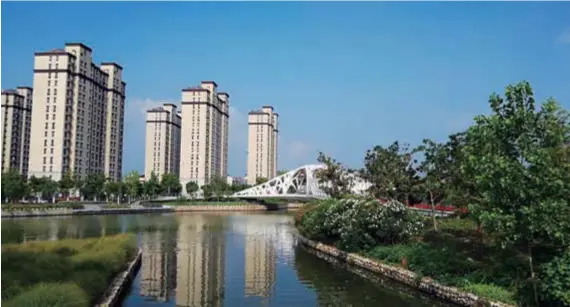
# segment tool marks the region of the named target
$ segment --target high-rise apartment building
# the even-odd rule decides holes
[[[63,49],[35,53],[34,70],[34,83],[31,135],[29,174],[37,177],[48,176],[55,180],[60,180],[63,175],[68,172],[84,177],[90,173],[104,173],[106,177],[121,179],[124,115],[125,89],[126,85],[122,78],[122,67],[115,63],[103,63],[99,67],[92,62],[92,49],[80,43],[67,43]]]
[[[145,160],[145,177],[148,181],[153,171],[160,179],[164,173],[173,173],[179,177],[180,157],[180,136],[181,114],[177,112],[177,105],[167,103],[162,106],[148,110],[146,116],[146,137]]]
[[[256,183],[257,178],[261,177],[271,179],[277,175],[278,129],[278,114],[274,110],[272,106],[263,106],[261,110],[251,111],[248,116],[248,151],[247,180],[248,184],[252,185]]]
[[[17,169],[22,175],[27,176],[30,150],[30,139],[32,100],[33,91],[30,87],[19,87],[15,90],[6,90],[1,92],[2,130],[2,172],[6,172],[10,169]]]
[[[217,84],[212,81],[202,81],[200,86],[182,90],[182,104],[181,109],[182,113],[180,163],[180,178],[184,190],[187,182],[194,181],[200,186],[209,183],[215,177],[226,178],[227,172],[229,105],[229,94],[222,92],[217,92]]]

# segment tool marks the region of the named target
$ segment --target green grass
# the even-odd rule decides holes
[[[133,235],[119,235],[90,239],[73,239],[57,241],[38,241],[21,244],[2,244],[2,304],[12,306],[89,306],[94,304],[106,289],[117,273],[123,271],[134,256],[136,251],[136,243]]]
[[[27,211],[35,209],[53,209],[57,208],[78,209],[83,209],[84,207],[83,205],[78,203],[72,202],[60,202],[62,203],[50,204],[49,203],[43,204],[2,204],[1,206],[2,210],[12,211],[16,211],[20,210]]]
[[[218,206],[216,205],[223,206],[238,206],[251,205],[253,204],[245,201],[214,201],[192,200],[179,200],[181,201],[161,202],[162,205],[175,206],[213,206],[211,205]]]
[[[489,299],[511,304],[515,304],[515,286],[512,282],[517,271],[524,266],[524,259],[513,250],[505,250],[493,245],[489,239],[477,231],[477,223],[467,219],[441,219],[438,225],[439,231],[428,228],[422,235],[411,242],[404,244],[378,246],[368,251],[362,251],[363,255],[390,264],[401,266],[403,257],[407,259],[408,269],[422,276],[428,276],[442,284],[457,287]],[[428,220],[427,225],[431,225]]]

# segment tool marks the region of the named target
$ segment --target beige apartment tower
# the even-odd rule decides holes
[[[184,89],[182,91],[181,111],[182,115],[180,161],[180,178],[184,191],[187,182],[194,181],[200,186],[207,184],[215,177],[227,178],[227,172],[229,104],[229,94],[222,92],[217,92],[217,84],[212,81],[202,81],[200,86]]]
[[[92,62],[92,49],[80,43],[66,43],[64,49],[35,53],[34,70],[34,85],[30,151],[29,176],[48,176],[57,181],[67,172],[84,177],[90,173],[104,173],[106,177],[121,180],[125,91],[126,84],[122,79],[122,67],[115,63],[102,63],[99,67]]]
[[[261,177],[271,179],[277,175],[278,129],[278,114],[274,110],[272,106],[263,106],[261,110],[251,111],[248,116],[248,151],[247,174],[247,183],[251,185],[255,185],[257,178]]]
[[[1,104],[2,116],[2,172],[6,172],[10,169],[18,170],[20,174],[27,177],[28,173],[28,166],[30,154],[30,139],[31,123],[32,101],[33,89],[28,87],[19,87],[15,90],[6,90],[1,93],[2,100]]]
[[[162,106],[148,110],[146,116],[146,135],[145,158],[145,177],[148,181],[153,171],[160,179],[164,173],[172,173],[179,177],[180,157],[180,136],[181,114],[177,112],[177,105],[167,103]]]

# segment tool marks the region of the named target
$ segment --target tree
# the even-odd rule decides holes
[[[2,196],[5,197],[10,201],[15,202],[23,197],[27,195],[27,184],[25,178],[20,174],[18,170],[14,169],[10,169],[5,173],[2,174],[2,182],[1,184]]]
[[[34,195],[38,201],[41,197],[43,185],[44,179],[43,181],[43,177],[39,178],[34,176],[31,176],[29,180],[29,189]]]
[[[153,172],[151,172],[150,178],[143,184],[143,188],[144,194],[146,194],[149,198],[153,198],[157,195],[159,194],[161,186],[157,175]]]
[[[524,247],[524,252],[528,261],[528,273],[534,304],[539,305],[539,296],[537,292],[536,271],[540,264],[550,260],[555,255],[560,255],[570,242],[570,199],[570,161],[567,152],[570,141],[570,122],[568,112],[564,110],[552,99],[548,99],[539,110],[536,109],[532,88],[528,82],[522,82],[516,85],[507,86],[504,99],[496,94],[491,95],[489,102],[492,110],[492,115],[476,117],[474,125],[467,130],[465,151],[467,158],[462,168],[463,173],[474,180],[475,188],[480,191],[480,198],[470,206],[485,230],[494,235],[502,246]]]
[[[59,183],[53,180],[49,177],[42,177],[42,188],[41,186],[42,197],[51,201],[49,202],[54,202],[54,198],[59,189]]]
[[[104,190],[104,191],[107,197],[112,196],[117,202],[118,204],[120,201],[120,196],[122,195],[123,187],[123,186],[121,182],[110,179],[105,183]]]
[[[415,192],[416,185],[419,179],[414,165],[415,161],[413,158],[414,151],[409,150],[408,144],[399,145],[401,144],[397,141],[386,148],[380,146],[376,146],[372,149],[367,151],[365,158],[365,167],[361,172],[361,177],[372,184],[368,191],[377,198],[395,199],[403,203],[408,204],[410,195]]]
[[[106,180],[105,176],[101,173],[89,173],[86,177],[81,191],[87,198],[93,198],[96,202],[103,192]]]
[[[441,203],[449,189],[449,185],[451,181],[452,172],[451,145],[448,143],[437,143],[428,139],[424,139],[422,145],[418,147],[417,151],[424,153],[424,159],[419,165],[418,170],[423,174],[423,178],[421,180],[420,189],[428,195],[429,200],[432,210],[432,219],[434,228],[437,232],[437,224],[435,214],[435,207],[437,203]]]
[[[227,183],[227,181],[220,177],[217,176],[213,178],[212,179],[209,185],[211,188],[212,193],[218,200],[230,191],[230,187]]]
[[[70,172],[66,172],[62,177],[59,182],[59,187],[61,191],[65,193],[66,197],[69,197],[70,190],[75,187],[75,182],[74,182],[72,174]]]
[[[197,183],[193,181],[189,181],[191,182],[186,183],[186,193],[192,196],[193,198],[195,191],[196,193],[199,189],[199,187]]]
[[[203,196],[206,200],[212,197],[213,193],[213,188],[210,184],[206,184],[201,187],[201,188],[203,192]]]
[[[73,176],[74,187],[75,189],[80,195],[81,196],[83,188],[85,184],[85,182],[81,177],[80,175],[76,173]]]
[[[136,171],[132,171],[124,178],[125,190],[126,194],[127,194],[129,199],[129,203],[133,200],[131,199],[138,197],[140,194],[141,186],[139,173]]]
[[[349,174],[349,171],[333,158],[328,156],[321,152],[319,152],[317,159],[318,162],[325,165],[327,167],[316,170],[315,177],[319,180],[319,187],[326,193],[333,198],[339,198],[344,195],[351,193],[352,185],[353,185],[352,178]]]
[[[161,188],[162,191],[166,192],[168,196],[172,195],[172,193],[178,194],[180,191],[180,186],[181,188],[180,182],[178,176],[172,173],[167,173],[163,174],[162,179],[160,184]]]
[[[256,180],[256,185],[259,185],[264,183],[268,181],[268,179],[264,177],[257,177]]]

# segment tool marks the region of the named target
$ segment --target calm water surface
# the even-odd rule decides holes
[[[202,214],[190,213],[186,214],[81,216],[2,220],[2,243],[35,240],[55,240],[68,237],[79,238],[101,236],[124,232],[136,233],[143,254],[141,268],[122,305],[127,307],[144,306],[284,306],[381,306],[385,307],[408,306],[448,306],[419,293],[385,280],[370,281],[354,273],[353,269],[331,264],[319,258],[296,244],[292,216],[284,213],[206,213]]]

